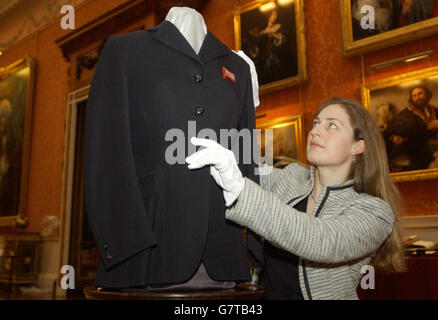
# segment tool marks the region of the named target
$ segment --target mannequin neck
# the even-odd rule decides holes
[[[169,11],[165,19],[165,20],[170,22],[174,24],[192,47],[194,51],[198,54],[202,45],[204,40],[207,33],[207,28],[204,20],[201,14],[195,10],[187,7],[172,7]]]

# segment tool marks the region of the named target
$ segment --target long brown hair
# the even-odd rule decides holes
[[[315,117],[327,106],[336,104],[342,106],[349,116],[353,129],[355,141],[364,140],[365,146],[365,150],[361,155],[355,156],[355,160],[352,164],[350,178],[354,178],[354,188],[356,192],[364,193],[381,198],[388,203],[391,207],[395,216],[395,220],[392,232],[377,251],[371,262],[374,267],[379,270],[389,272],[402,272],[406,270],[404,258],[404,249],[400,229],[400,218],[402,210],[402,202],[399,191],[389,176],[390,171],[389,169],[386,149],[383,137],[370,113],[359,103],[351,99],[341,98],[335,97],[325,102],[321,105],[316,113]]]

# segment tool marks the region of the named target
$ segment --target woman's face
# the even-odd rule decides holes
[[[313,121],[313,127],[308,136],[307,143],[307,158],[309,162],[318,167],[329,167],[344,166],[349,167],[352,161],[352,157],[355,151],[353,135],[353,129],[351,125],[349,116],[342,106],[337,104],[333,104],[324,108]]]

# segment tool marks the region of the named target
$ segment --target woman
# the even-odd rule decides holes
[[[262,236],[275,247],[298,256],[298,274],[283,278],[283,282],[296,280],[297,284],[291,284],[290,298],[319,299],[358,299],[356,289],[360,280],[362,267],[371,263],[377,269],[389,271],[400,271],[404,270],[403,249],[398,226],[400,203],[398,191],[390,179],[384,142],[374,120],[364,107],[353,100],[334,98],[324,103],[317,112],[307,140],[307,160],[313,165],[308,169],[296,163],[291,164],[283,169],[274,169],[269,175],[261,175],[261,185],[242,177],[232,152],[210,140],[193,138],[191,143],[207,147],[186,158],[190,170],[209,165],[212,176],[223,189],[227,205],[226,218],[249,228]],[[270,294],[279,288],[267,286],[267,297],[276,297]],[[274,283],[281,283],[274,275]],[[266,260],[268,271],[270,267],[270,261]]]

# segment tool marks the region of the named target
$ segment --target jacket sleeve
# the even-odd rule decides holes
[[[260,180],[259,177],[256,173],[256,169],[258,165],[253,156],[257,151],[255,147],[256,145],[255,137],[253,134],[255,127],[255,111],[253,99],[252,83],[248,65],[248,73],[246,79],[246,88],[242,114],[240,120],[238,130],[246,129],[250,129],[251,144],[250,148],[245,149],[243,139],[240,143],[239,150],[243,150],[243,153],[250,149],[251,155],[251,163],[243,163],[246,161],[239,161],[239,166],[244,176],[258,184]],[[250,230],[247,230],[247,248],[249,252],[249,258],[253,267],[256,268],[261,268],[263,265],[263,251],[260,237]],[[241,155],[241,160],[243,160]]]
[[[275,185],[276,179],[279,175],[283,169],[277,168],[273,168],[273,166],[269,172],[269,173],[264,174],[260,174],[260,186],[264,189],[270,191],[272,191],[273,186]]]
[[[307,215],[282,202],[275,194],[265,190],[250,180],[245,178],[245,186],[233,206],[228,208],[226,212],[226,218],[246,226],[277,246],[307,260],[323,263],[337,263],[349,261],[369,255],[379,248],[392,231],[394,220],[394,216],[392,210],[388,204],[379,198],[368,196],[361,196],[356,200],[352,202],[342,215],[325,218],[319,218]]]
[[[84,175],[85,201],[91,227],[101,255],[103,264],[107,270],[143,250],[156,244],[155,238],[149,222],[146,217],[143,201],[136,173],[130,133],[130,118],[127,81],[124,57],[116,36],[108,39],[100,56],[91,86],[86,109],[85,130]]]

